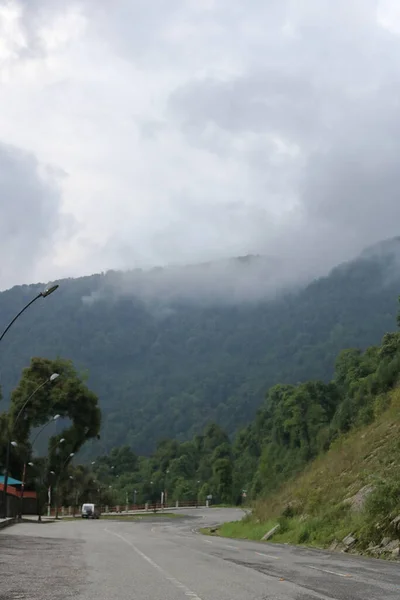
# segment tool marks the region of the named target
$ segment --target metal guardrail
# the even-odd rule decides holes
[[[148,503],[140,505],[126,505],[104,506],[99,506],[101,514],[128,514],[144,512],[158,512],[166,510],[174,510],[182,508],[202,508],[209,506],[195,501],[185,501],[179,502],[163,504],[159,503],[153,503],[155,504]],[[80,514],[80,507],[74,507],[71,506],[67,507],[62,507],[58,509],[59,516],[72,516]],[[55,509],[51,508],[49,516],[55,516]]]

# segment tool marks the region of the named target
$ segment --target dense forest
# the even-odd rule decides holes
[[[32,356],[63,357],[72,359],[78,370],[88,374],[88,385],[98,395],[103,417],[100,442],[87,445],[86,457],[108,452],[122,442],[139,455],[151,454],[160,439],[173,438],[179,443],[201,434],[209,421],[218,424],[231,439],[238,429],[252,421],[267,390],[279,383],[283,386],[269,392],[267,405],[280,406],[280,399],[300,393],[318,397],[326,392],[331,399],[318,418],[331,419],[336,400],[328,382],[333,378],[335,357],[344,346],[364,349],[379,342],[384,333],[393,328],[400,277],[398,258],[400,242],[396,239],[363,253],[360,257],[335,269],[327,276],[300,287],[286,289],[274,287],[273,271],[267,259],[252,257],[231,262],[215,271],[193,267],[126,273],[111,272],[77,279],[62,280],[56,293],[31,307],[8,333],[2,344],[1,386],[3,393],[3,408],[7,408],[11,391],[17,383],[20,373]],[[42,286],[18,286],[0,294],[0,320],[5,324]],[[257,420],[237,437],[236,446],[255,427],[263,430],[268,427],[258,413]],[[318,379],[321,383],[298,388],[297,383]],[[252,464],[253,456],[246,451],[241,458]],[[263,453],[261,464],[268,465],[269,455]],[[358,355],[355,349],[349,360]]]
[[[356,349],[345,349],[338,355],[332,380],[327,383],[315,380],[294,385],[278,384],[268,390],[263,404],[250,424],[238,432],[233,441],[217,424],[209,424],[202,434],[194,436],[192,440],[180,443],[175,440],[162,440],[149,458],[136,456],[128,446],[114,448],[109,455],[98,457],[92,467],[98,482],[97,500],[114,504],[160,502],[161,492],[167,493],[168,502],[182,499],[203,501],[211,494],[215,503],[239,503],[251,501],[275,491],[286,481],[303,470],[305,466],[317,456],[326,452],[337,438],[353,429],[373,422],[387,407],[390,400],[389,391],[399,382],[400,368],[400,333],[386,333],[380,345],[370,347],[363,352]]]

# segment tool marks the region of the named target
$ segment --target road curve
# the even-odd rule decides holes
[[[5,600],[21,598],[63,600],[67,598],[82,600],[352,600],[400,600],[400,564],[283,545],[258,543],[203,536],[195,532],[197,528],[224,521],[242,518],[243,512],[235,509],[194,509],[181,519],[146,518],[139,522],[119,520],[79,521],[66,521],[46,524],[26,523],[9,528],[0,534],[0,597]]]

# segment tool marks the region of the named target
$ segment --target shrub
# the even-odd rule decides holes
[[[385,481],[377,484],[373,492],[368,497],[366,500],[365,509],[367,515],[373,519],[386,520],[400,511],[400,481]]]

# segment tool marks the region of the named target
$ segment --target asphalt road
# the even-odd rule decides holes
[[[203,536],[196,533],[196,528],[241,517],[243,512],[233,509],[200,509],[186,512],[197,517],[169,520],[157,517],[136,522],[103,520],[93,521],[82,520],[43,524],[25,523],[0,531],[0,600],[28,599],[33,600],[61,600],[69,598],[82,600],[226,600],[400,600],[400,564],[281,545],[250,542]]]

